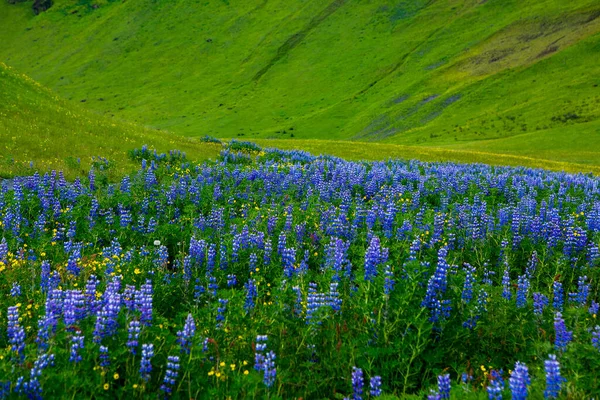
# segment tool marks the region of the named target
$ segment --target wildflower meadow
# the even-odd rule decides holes
[[[600,324],[598,320],[600,283],[600,177],[523,168],[409,161],[354,162],[302,152],[265,149],[251,143],[230,141],[215,161],[193,162],[177,150],[163,155],[144,146],[128,155],[140,168],[115,183],[109,179],[112,161],[96,157],[89,175],[68,182],[60,172],[38,173],[3,182],[0,191],[0,398],[28,398],[343,399],[404,398],[455,399],[598,398],[600,394]]]

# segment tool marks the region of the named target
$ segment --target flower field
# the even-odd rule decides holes
[[[60,172],[20,177],[2,185],[0,201],[0,398],[271,398],[351,398],[512,399],[563,398],[586,399],[600,396],[600,324],[598,320],[600,285],[600,179],[591,175],[576,175],[521,168],[409,161],[353,162],[296,151],[264,150],[250,143],[230,141],[217,160],[198,164],[187,160],[183,153],[159,154],[144,147],[129,154],[141,167],[114,185],[107,180],[110,161],[98,158],[89,176],[68,183]]]

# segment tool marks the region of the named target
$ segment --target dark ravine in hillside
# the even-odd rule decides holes
[[[32,7],[35,14],[38,15],[42,12],[44,12],[54,5],[52,0],[34,0],[33,7]]]
[[[38,15],[42,12],[44,12],[51,8],[53,4],[53,0],[34,0],[33,2],[32,9],[35,14]],[[8,3],[11,4],[23,3],[28,1],[30,0],[7,0]]]

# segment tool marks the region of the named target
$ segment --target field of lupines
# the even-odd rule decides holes
[[[0,398],[305,398],[380,398],[483,399],[591,398],[600,396],[600,324],[597,320],[600,272],[600,178],[519,168],[395,161],[360,163],[296,152],[265,150],[248,143],[230,142],[217,161],[196,165],[177,152],[158,154],[145,148],[130,153],[141,168],[114,185],[105,180],[111,162],[98,158],[88,177],[68,183],[60,173],[23,177],[2,185],[0,196]]]

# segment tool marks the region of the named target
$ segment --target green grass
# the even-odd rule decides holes
[[[195,140],[103,117],[62,99],[25,75],[20,74],[0,63],[0,139],[2,153],[0,157],[0,178],[37,171],[63,170],[70,179],[88,172],[94,156],[106,157],[114,163],[108,174],[115,180],[135,166],[127,156],[127,151],[148,144],[162,152],[175,148],[185,151],[189,159],[200,160],[216,157],[221,148],[218,144],[199,143]],[[475,150],[457,150],[453,148],[410,146],[386,143],[298,139],[253,139],[259,146],[286,149],[301,148],[314,154],[329,154],[351,160],[384,160],[389,158],[418,159],[429,161],[479,162],[497,165],[525,166],[572,172],[590,172],[600,175],[600,169],[593,158],[587,165],[573,162],[559,162],[541,158],[543,151],[537,156],[529,154],[518,156]],[[542,150],[544,145],[552,146],[559,145],[534,134],[529,140]],[[512,138],[500,141],[495,147],[517,151],[518,147]],[[579,156],[565,151],[565,158]]]
[[[64,97],[100,113],[189,136],[211,135],[221,137],[300,139],[362,140],[508,154],[599,166],[600,66],[596,59],[600,51],[600,5],[594,0],[561,1],[471,0],[429,1],[289,0],[231,1],[154,0],[118,1],[56,0],[50,11],[34,17],[28,2],[12,5],[0,1],[0,59],[26,73]]]
[[[192,142],[190,139],[125,123],[121,123],[96,114],[61,99],[26,76],[19,74],[0,63],[0,177],[8,177],[18,174],[31,173],[35,170],[46,171],[54,169],[63,170],[66,176],[71,178],[86,173],[92,163],[92,156],[105,157],[113,163],[114,167],[108,171],[110,176],[116,177],[133,168],[134,164],[127,156],[127,150],[141,147],[145,143],[163,153],[171,149],[179,149],[185,152],[190,159],[200,160],[216,156],[220,149],[219,145]],[[29,167],[32,160],[34,167]]]

